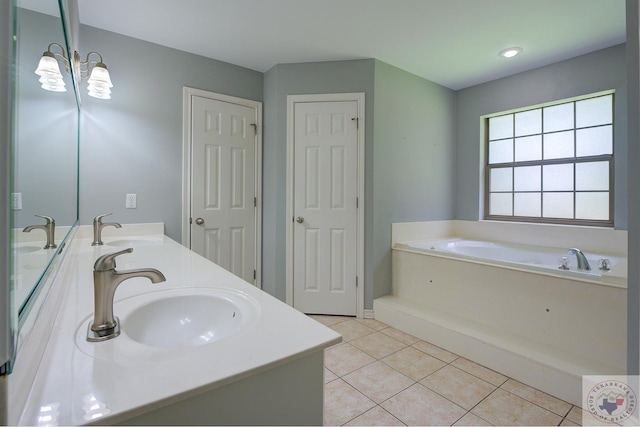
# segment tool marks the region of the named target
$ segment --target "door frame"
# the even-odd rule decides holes
[[[192,98],[195,96],[207,98],[222,102],[231,103],[255,109],[256,136],[255,149],[255,195],[256,199],[255,208],[255,247],[254,251],[256,276],[254,284],[257,288],[262,288],[261,276],[262,252],[262,168],[262,102],[227,95],[184,86],[183,91],[183,155],[182,170],[182,245],[191,248],[190,222],[191,216],[192,186],[191,179],[192,167],[191,163],[192,143],[191,127],[192,117]]]
[[[356,302],[356,314],[358,318],[364,318],[364,211],[365,201],[364,196],[365,170],[365,93],[353,93],[287,95],[287,116],[286,197],[286,212],[287,216],[286,239],[286,303],[293,307],[294,303],[293,275],[294,271],[293,259],[294,215],[294,111],[296,103],[313,102],[329,102],[352,101],[357,102],[358,120],[357,147],[358,152],[357,159],[358,174],[357,192],[358,202],[356,234],[356,269],[357,279]]]

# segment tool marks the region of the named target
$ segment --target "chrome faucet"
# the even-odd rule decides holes
[[[580,249],[576,248],[572,248],[568,250],[568,254],[576,255],[577,259],[578,266],[578,270],[589,271],[591,270],[589,263],[583,252]]]
[[[47,242],[43,249],[52,249],[58,247],[55,243],[55,220],[51,217],[36,214],[35,217],[43,218],[47,221],[45,225],[31,225],[24,228],[22,232],[29,232],[35,229],[41,229],[45,231]]]
[[[136,277],[145,277],[151,280],[152,283],[158,283],[166,280],[165,276],[159,271],[155,269],[135,269],[124,271],[116,271],[115,258],[120,255],[133,252],[133,248],[128,248],[118,252],[104,255],[98,258],[94,265],[94,321],[90,326],[87,333],[87,341],[94,342],[99,341],[103,341],[117,337],[120,333],[119,319],[113,315],[113,302],[116,289],[125,280]]]
[[[93,221],[93,231],[94,239],[91,245],[96,246],[103,245],[101,238],[101,233],[103,228],[109,226],[113,226],[116,228],[121,228],[121,224],[115,222],[107,223],[102,223],[102,218],[109,215],[112,215],[112,213],[109,213],[96,216]]]

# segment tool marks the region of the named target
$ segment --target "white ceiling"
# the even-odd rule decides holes
[[[264,72],[277,64],[316,61],[375,58],[452,89],[459,89],[625,42],[625,0],[180,0],[78,0],[81,23]],[[498,56],[498,52],[509,46],[523,47],[523,54],[508,60]]]

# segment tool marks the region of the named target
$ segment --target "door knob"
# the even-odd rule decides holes
[[[304,221],[304,218],[302,217],[297,217],[296,220],[296,222],[301,223],[305,222]]]
[[[201,225],[204,224],[204,219],[199,217],[199,218],[196,219],[195,222],[197,225]]]

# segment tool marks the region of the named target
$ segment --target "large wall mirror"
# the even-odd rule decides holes
[[[18,318],[20,326],[28,314],[47,276],[52,273],[56,258],[64,247],[66,239],[78,220],[78,126],[79,108],[71,75],[60,65],[66,91],[52,91],[44,90],[35,71],[42,56],[52,43],[57,43],[50,50],[55,53],[64,53],[67,57],[70,44],[67,36],[69,32],[66,27],[64,1],[52,0],[15,0],[14,14],[16,37],[14,89],[15,93],[11,196],[11,250],[12,258],[11,279],[14,316]],[[49,231],[44,227],[49,220],[43,217],[50,217],[55,221],[54,238],[55,248],[46,248]]]

